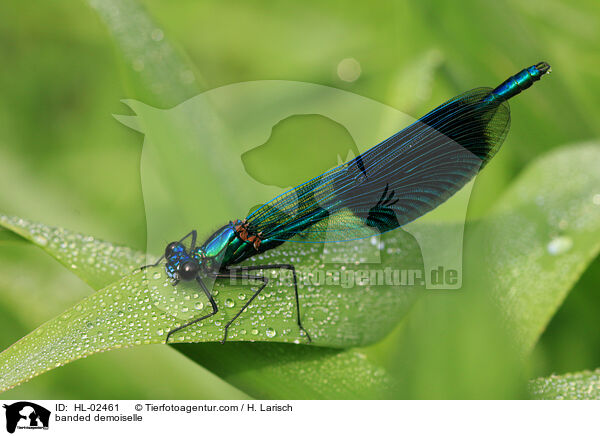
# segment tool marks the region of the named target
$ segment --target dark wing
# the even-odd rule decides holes
[[[508,102],[490,99],[491,88],[476,88],[454,98],[435,109],[416,122],[352,160],[286,192],[262,206],[247,218],[251,232],[262,232],[262,240],[283,241],[291,239],[307,242],[326,242],[358,239],[391,230],[408,223],[437,207],[470,181],[495,154],[501,145],[509,129],[510,113]]]

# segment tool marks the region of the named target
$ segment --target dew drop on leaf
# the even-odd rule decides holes
[[[47,238],[41,235],[34,235],[33,237],[33,241],[37,244],[41,246],[46,246],[48,242]]]
[[[566,236],[560,236],[553,239],[548,243],[547,247],[547,251],[552,255],[559,255],[565,253],[571,249],[573,245],[573,242],[571,238]]]

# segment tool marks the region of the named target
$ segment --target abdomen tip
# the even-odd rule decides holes
[[[541,74],[551,73],[551,66],[546,62],[540,62],[535,65],[536,69],[540,71]]]

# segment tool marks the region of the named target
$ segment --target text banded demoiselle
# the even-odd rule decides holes
[[[166,273],[174,282],[196,280],[211,303],[211,311],[171,330],[166,341],[175,333],[217,313],[219,307],[202,279],[211,278],[249,279],[261,282],[260,286],[245,303],[241,309],[224,327],[223,343],[227,338],[228,328],[263,290],[269,279],[258,271],[287,268],[293,275],[298,327],[310,343],[311,337],[302,325],[295,267],[291,264],[272,264],[240,267],[235,265],[251,257],[276,247],[289,240],[311,243],[321,243],[359,239],[395,229],[412,221],[440,205],[472,179],[498,151],[509,130],[510,116],[508,100],[528,88],[551,70],[547,62],[540,62],[510,77],[496,88],[475,88],[449,100],[404,129],[351,160],[284,193],[263,205],[244,219],[231,222],[220,228],[201,245],[197,245],[197,232],[193,230],[179,241],[168,244],[164,254],[153,266],[157,266],[164,257]],[[189,247],[183,244],[190,237]]]

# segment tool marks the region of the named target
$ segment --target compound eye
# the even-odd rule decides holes
[[[195,278],[200,268],[199,264],[193,261],[189,261],[180,266],[178,273],[179,277],[183,280],[191,280]]]
[[[171,242],[166,246],[165,253],[165,257],[167,258],[171,256],[176,248],[180,245],[179,242]]]

